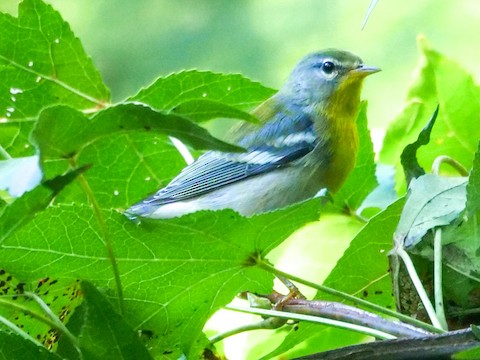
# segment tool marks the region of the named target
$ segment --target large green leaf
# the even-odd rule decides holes
[[[220,103],[224,106],[229,106],[243,110],[248,110],[257,105],[268,97],[274,94],[275,90],[265,87],[259,83],[250,80],[238,74],[222,74],[205,71],[189,70],[169,75],[169,76],[157,79],[153,84],[142,90],[137,94],[128,100],[139,101],[148,104],[154,108],[169,111],[182,111],[181,107],[185,106],[189,103],[200,104],[202,100],[212,101]]]
[[[172,135],[199,148],[211,148],[236,151],[238,147],[225,143],[213,137],[204,129],[182,117],[157,111],[145,105],[128,103],[115,106],[102,111],[90,119],[80,112],[66,106],[57,106],[45,109],[41,114],[32,136],[40,151],[43,169],[47,178],[54,174],[66,170],[73,164],[91,164],[92,168],[85,176],[90,187],[97,198],[100,205],[105,208],[119,207],[124,209],[155,191],[178,173],[185,164],[166,135]],[[56,202],[87,202],[83,190],[77,185],[57,198]]]
[[[206,319],[221,306],[227,304],[240,290],[267,292],[271,289],[272,276],[254,266],[254,257],[264,256],[299,227],[318,218],[319,200],[314,200],[290,208],[249,218],[242,217],[232,211],[212,212],[202,212],[166,221],[150,221],[138,226],[114,211],[104,211],[105,222],[112,240],[123,288],[127,321],[134,329],[153,331],[151,345],[159,352],[189,353],[200,335]],[[113,278],[111,265],[106,254],[104,240],[99,233],[97,222],[89,206],[67,204],[50,207],[31,222],[5,240],[1,248],[4,267],[26,281],[46,275],[72,279],[80,278],[91,281],[99,286],[113,288]]]
[[[121,315],[115,312],[109,302],[94,286],[87,282],[81,282],[81,289],[84,299],[83,303],[76,310],[71,320],[71,325],[75,325],[71,332],[78,338],[79,347],[84,359],[110,359],[114,360],[119,359],[152,359],[136,332],[127,325]],[[66,358],[71,359],[78,359],[78,350],[67,346],[60,348],[63,344],[59,345],[59,353]],[[63,342],[70,340],[63,338]]]
[[[64,106],[51,107],[44,110],[41,114],[32,136],[40,152],[42,161],[49,160],[74,158],[87,145],[99,139],[119,133],[134,131],[156,131],[164,135],[174,136],[198,148],[209,149],[216,149],[226,151],[238,151],[242,148],[225,143],[211,136],[206,130],[183,118],[175,115],[167,115],[154,110],[147,106],[127,103],[115,106],[98,113],[92,120],[74,109]],[[64,126],[66,121],[69,126]]]
[[[206,71],[189,70],[173,74],[158,79],[151,85],[143,89],[129,100],[142,102],[156,109],[183,116],[195,121],[203,121],[218,118],[225,118],[240,119],[254,122],[258,120],[248,112],[267,98],[275,93],[274,89],[267,88],[257,82],[252,81],[238,74],[223,74]]]
[[[396,164],[402,150],[407,144],[415,141],[418,133],[426,125],[430,115],[438,104],[440,108],[439,115],[431,134],[431,146],[420,149],[418,155],[419,163],[425,168],[429,168],[437,156],[444,155],[451,156],[467,168],[469,168],[480,137],[480,128],[478,124],[480,117],[480,89],[471,76],[459,64],[445,57],[430,47],[425,40],[419,40],[421,55],[416,77],[407,99],[408,103],[404,110],[390,126],[385,137],[383,147],[380,153],[380,160],[385,163]],[[397,171],[397,181],[404,184],[403,177],[399,165]]]
[[[98,72],[94,67],[90,58],[86,55],[80,42],[71,31],[69,26],[52,7],[39,0],[25,0],[20,3],[17,18],[0,13],[0,75],[0,112],[1,116],[0,127],[0,144],[13,156],[31,155],[33,150],[28,140],[28,135],[32,128],[36,116],[43,108],[56,104],[67,104],[82,110],[103,107],[109,100],[109,91],[103,83]]]

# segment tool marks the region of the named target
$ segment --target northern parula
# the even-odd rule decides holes
[[[182,170],[166,187],[129,208],[125,214],[130,217],[169,218],[201,210],[233,209],[245,216],[280,208],[312,197],[324,188],[331,192],[337,191],[355,165],[358,146],[358,138],[356,122],[362,84],[365,77],[380,70],[364,65],[360,58],[349,52],[333,49],[328,49],[305,56],[295,67],[283,87],[274,95],[258,106],[252,113],[261,121],[261,126],[243,122],[233,135],[232,141],[247,150],[241,153],[228,153],[216,151],[208,151]]]

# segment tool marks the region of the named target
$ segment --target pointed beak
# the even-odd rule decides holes
[[[374,73],[381,71],[381,69],[374,67],[367,66],[363,64],[361,64],[355,69],[351,71],[352,73],[357,74],[363,76],[367,76]]]

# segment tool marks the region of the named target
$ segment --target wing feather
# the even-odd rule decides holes
[[[244,138],[238,144],[247,148],[247,152],[241,153],[226,153],[215,151],[208,152],[201,156],[193,163],[188,166],[164,188],[152,196],[142,201],[142,203],[157,206],[198,197],[227,185],[285,166],[289,166],[292,162],[301,158],[313,150],[316,144],[316,138],[310,117],[297,109],[283,108],[280,112],[278,108],[275,117],[260,128]],[[274,132],[275,124],[281,124],[281,130]]]
[[[304,142],[293,146],[281,148],[257,149],[258,154],[253,158],[251,158],[252,152],[237,154],[214,152],[209,152],[202,156],[195,162],[186,168],[167,186],[143,202],[154,205],[160,205],[192,198],[208,193],[229,184],[285,166],[309,153],[315,146],[310,143]],[[275,160],[266,162],[261,156]]]

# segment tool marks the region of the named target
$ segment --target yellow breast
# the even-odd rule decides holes
[[[325,184],[330,192],[336,192],[340,188],[355,165],[358,149],[358,134],[355,121],[348,121],[346,122],[342,122],[344,126],[336,131],[333,132],[331,140],[332,152],[331,157],[325,172]]]

